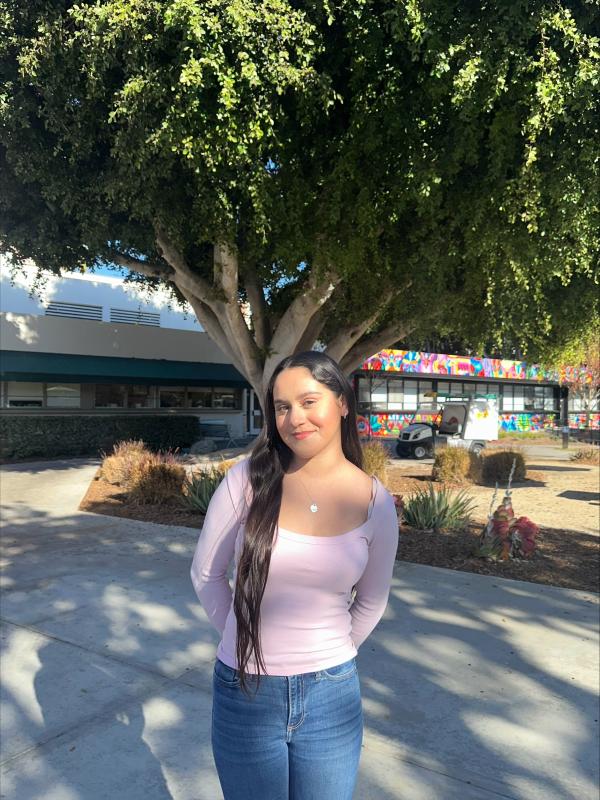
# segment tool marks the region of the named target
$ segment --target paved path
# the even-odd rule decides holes
[[[210,748],[211,674],[217,639],[193,593],[188,572],[198,532],[191,529],[154,525],[76,511],[98,462],[67,460],[2,468],[4,567],[2,607],[2,799],[26,800],[221,800]],[[414,565],[398,563],[385,617],[358,655],[366,725],[356,800],[496,800],[503,797],[527,800],[597,800],[598,750],[598,601],[597,595]]]

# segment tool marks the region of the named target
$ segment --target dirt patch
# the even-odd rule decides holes
[[[600,542],[598,527],[598,467],[574,465],[570,462],[545,461],[538,459],[528,470],[528,478],[513,486],[513,506],[517,516],[527,516],[540,526],[537,548],[532,560],[493,562],[473,557],[472,552],[487,517],[494,489],[470,484],[455,485],[456,490],[465,489],[472,497],[476,506],[473,522],[466,530],[458,532],[425,533],[402,526],[397,560],[569,588],[599,592]],[[187,511],[176,506],[136,506],[128,504],[126,491],[99,478],[99,469],[80,505],[80,510],[162,524],[183,526],[201,530],[204,517],[201,513]],[[406,496],[418,489],[426,488],[431,481],[431,464],[395,465],[392,461],[388,468],[388,489],[393,494]],[[495,505],[500,502],[502,496],[500,491]]]
[[[98,470],[79,506],[79,510],[107,515],[169,525],[176,525],[201,529],[204,516],[198,512],[194,512],[179,508],[174,505],[134,505],[129,503],[127,493],[121,488],[108,483],[100,477],[100,470]]]
[[[534,556],[527,560],[510,560],[502,562],[493,562],[470,556],[481,532],[481,526],[471,525],[466,530],[450,533],[425,533],[402,526],[397,556],[398,560],[476,573],[594,592],[599,592],[598,579],[600,565],[598,536],[570,530],[542,527],[537,538],[537,546]]]

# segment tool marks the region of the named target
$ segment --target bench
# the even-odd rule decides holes
[[[223,420],[200,420],[199,425],[200,435],[204,437],[210,438],[225,442],[224,447],[236,447],[241,446],[236,442],[241,441],[245,444],[249,438],[245,436],[236,437],[231,435],[230,426]]]

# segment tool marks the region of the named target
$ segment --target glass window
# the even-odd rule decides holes
[[[404,410],[416,410],[418,406],[418,380],[405,380],[404,389]]]
[[[459,382],[453,381],[455,382],[450,382],[450,396],[455,397],[460,396],[464,394],[463,384]]]
[[[212,395],[213,408],[228,409],[241,409],[241,392],[238,388],[224,387],[214,387]]]
[[[525,410],[525,395],[523,386],[513,386],[513,411],[521,411]]]
[[[418,400],[419,404],[431,404],[434,400],[432,395],[433,389],[433,385],[432,381],[427,381],[419,380],[418,389]]]
[[[372,409],[375,410],[383,411],[387,410],[387,378],[374,378],[372,379],[371,392],[371,397]]]
[[[198,408],[212,408],[212,391],[210,388],[192,387],[188,387],[188,406]]]
[[[363,403],[370,404],[370,379],[367,377],[358,377],[358,402]]]
[[[502,411],[513,411],[513,386],[501,386],[502,390]]]
[[[47,407],[71,407],[80,408],[80,384],[48,384],[46,392]]]
[[[445,381],[437,381],[437,390],[438,400],[443,400],[447,396],[449,396],[450,392],[450,383]]]
[[[159,394],[160,400],[158,405],[162,408],[175,408],[184,407],[185,403],[185,387],[160,387]]]
[[[527,385],[523,387],[524,406],[525,410],[533,410],[537,408],[541,408],[543,405],[543,400],[541,405],[538,404],[537,387]]]
[[[543,405],[545,411],[553,411],[558,410],[558,406],[557,399],[555,396],[555,391],[553,387],[544,387],[544,407]]]
[[[462,384],[462,393],[467,396],[474,397],[478,393],[479,389],[478,385],[476,383],[466,382]]]
[[[149,386],[141,385],[132,385],[128,387],[127,408],[149,408],[153,407],[153,395]]]
[[[121,408],[125,407],[127,388],[125,385],[110,384],[96,384],[95,389],[95,408]]]
[[[25,382],[15,382],[9,381],[7,385],[7,403],[8,407],[43,407],[43,383]]]
[[[390,379],[388,385],[388,410],[402,410],[404,406],[403,405],[404,394],[403,387],[403,379]]]

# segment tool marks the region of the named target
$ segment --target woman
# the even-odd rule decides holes
[[[265,401],[265,424],[249,457],[231,467],[211,499],[190,571],[194,588],[212,624],[221,635],[213,672],[212,749],[225,800],[351,800],[357,777],[363,731],[363,716],[355,654],[383,615],[388,599],[398,539],[398,523],[394,500],[377,478],[364,474],[352,387],[334,359],[314,350],[283,358],[270,378]],[[226,575],[232,559],[234,566],[234,597]]]

